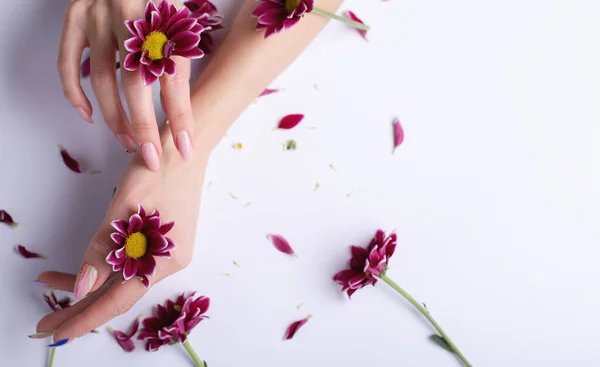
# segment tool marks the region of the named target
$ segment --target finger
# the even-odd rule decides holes
[[[121,74],[122,78],[121,82],[129,110],[132,124],[135,136],[145,163],[150,170],[155,171],[159,170],[159,157],[162,153],[162,149],[152,98],[152,87],[146,86],[140,69],[135,70],[128,66],[124,59],[126,52],[121,46],[121,65],[123,65],[123,69]]]
[[[41,283],[47,288],[53,288],[68,292],[73,292],[75,283],[76,275],[68,273],[59,272],[51,271],[47,271],[49,272],[44,272],[38,275],[36,282]]]
[[[106,291],[91,304],[80,312],[66,319],[54,332],[54,341],[57,342],[65,340],[71,340],[81,336],[97,328],[112,319],[129,311],[134,304],[147,292],[147,288],[138,279],[123,283],[117,281],[110,286]]]
[[[114,277],[114,281],[112,279],[106,282],[104,286],[84,299],[74,304],[73,306],[50,313],[44,316],[38,323],[36,327],[37,332],[43,332],[54,331],[63,323],[89,307],[100,297],[106,292],[115,281],[118,281],[118,277]]]
[[[113,249],[111,227],[104,225],[96,234],[86,251],[82,265],[78,273],[74,288],[74,295],[77,300],[84,298],[88,293],[96,290],[103,284],[112,272],[112,268],[106,261],[107,257]]]
[[[84,9],[79,2],[71,2],[68,6],[65,15],[65,19],[60,44],[58,59],[58,69],[65,97],[74,108],[81,118],[92,124],[92,107],[80,84],[80,68],[81,58],[83,50],[86,46],[87,42],[83,28],[80,24],[81,19],[85,19]]]
[[[190,161],[192,154],[192,143],[190,138],[193,134],[194,123],[193,122],[189,83],[190,75],[190,61],[184,57],[175,56],[170,59],[166,59],[164,63],[173,64],[173,67],[165,68],[165,75],[160,78],[162,103],[168,119],[171,132],[176,146],[185,161]],[[166,72],[172,70],[171,75]]]
[[[115,66],[115,45],[110,38],[102,36],[91,40],[91,82],[94,93],[97,99],[105,121],[113,133],[126,150],[131,151],[135,151],[136,147],[132,129],[130,125],[121,101],[118,88]],[[98,31],[98,35],[103,34]]]

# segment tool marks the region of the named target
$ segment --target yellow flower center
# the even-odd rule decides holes
[[[286,0],[285,4],[285,8],[288,14],[291,13],[300,5],[301,1],[302,0]]]
[[[168,41],[166,35],[158,31],[154,31],[147,35],[145,40],[142,45],[142,50],[148,51],[148,57],[152,60],[161,60],[164,56],[164,48]]]
[[[147,251],[147,239],[144,234],[140,232],[136,232],[127,237],[125,245],[126,252],[126,256],[137,259],[145,255]]]

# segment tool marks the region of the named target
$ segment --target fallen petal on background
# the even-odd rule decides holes
[[[287,329],[284,338],[284,340],[289,340],[293,338],[296,333],[302,326],[308,322],[308,320],[313,316],[311,315],[310,315],[305,318],[301,320],[292,323]]]
[[[393,122],[393,127],[394,147],[393,152],[395,152],[397,148],[401,145],[404,139],[404,132],[398,118],[395,118]]]
[[[303,120],[304,116],[303,114],[291,114],[282,118],[279,123],[278,128],[281,129],[291,129],[298,125],[302,120]]]
[[[294,250],[292,248],[288,241],[282,236],[277,234],[270,234],[266,237],[271,241],[273,245],[277,250],[286,254],[292,255],[296,255]]]
[[[74,172],[79,173],[81,173],[80,163],[70,156],[70,155],[63,146],[59,144],[58,147],[60,151],[63,160],[65,164],[68,168]]]
[[[281,89],[271,89],[267,88],[258,96],[260,97],[268,95],[282,91]]]
[[[14,221],[12,217],[9,213],[4,210],[0,210],[0,223],[4,223],[8,225],[13,227],[17,227],[18,225],[18,223]]]
[[[25,258],[37,258],[46,259],[46,257],[40,254],[27,250],[24,246],[20,245],[17,246],[17,251]]]
[[[343,15],[347,18],[360,23],[363,24],[365,23],[359,18],[351,11],[348,11]],[[361,35],[365,40],[369,40],[367,38],[367,31],[354,28],[361,34]]]
[[[91,72],[91,68],[90,57],[89,55],[83,62],[80,67],[81,76],[82,78],[86,78],[90,76]]]

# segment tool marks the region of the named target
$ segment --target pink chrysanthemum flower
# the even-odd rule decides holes
[[[190,0],[184,3],[184,6],[188,8],[190,12],[190,17],[196,19],[199,26],[203,26],[203,33],[198,47],[206,54],[210,53],[214,42],[213,38],[210,32],[221,29],[223,28],[222,21],[223,17],[217,10],[216,6],[210,0]]]
[[[147,318],[142,321],[143,326],[137,338],[146,342],[146,351],[156,351],[162,346],[179,342],[185,343],[188,335],[194,327],[207,317],[204,315],[208,309],[210,304],[210,299],[204,296],[196,297],[194,292],[188,296],[181,294],[175,301],[167,300],[165,306],[161,305],[157,305],[156,314],[154,317]]]
[[[147,216],[143,207],[138,203],[138,211],[130,217],[129,221],[121,220],[115,220],[110,223],[117,230],[109,236],[119,247],[109,252],[106,261],[113,266],[113,271],[122,271],[123,281],[127,281],[135,276],[139,277],[145,286],[149,287],[148,276],[154,276],[156,265],[155,256],[162,257],[170,257],[170,251],[175,248],[174,242],[165,235],[175,226],[173,221],[161,225],[160,214],[156,209]]]
[[[143,19],[133,21],[129,20],[125,22],[126,27],[134,37],[125,41],[124,46],[129,53],[125,58],[123,68],[129,71],[141,70],[142,77],[146,85],[150,85],[164,74],[175,75],[175,62],[169,57],[174,56],[180,56],[193,59],[202,57],[205,53],[198,47],[200,40],[200,33],[204,30],[203,26],[198,24],[197,20],[189,17],[190,11],[186,6],[179,10],[165,0],[161,0],[157,7],[152,1],[148,1]]]
[[[350,262],[350,269],[343,270],[334,275],[334,279],[338,284],[342,285],[342,292],[346,292],[350,298],[354,292],[368,285],[374,285],[378,282],[378,277],[384,275],[387,269],[388,261],[394,253],[396,246],[397,237],[395,232],[388,236],[381,230],[378,230],[367,248],[355,246],[351,247],[352,256]]]
[[[277,33],[284,29],[288,29],[295,26],[304,15],[313,11],[314,7],[314,0],[261,0],[259,4],[251,14],[257,18],[257,24],[256,29],[259,30],[265,29],[264,37],[266,38],[275,33]]]

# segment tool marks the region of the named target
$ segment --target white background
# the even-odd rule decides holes
[[[209,320],[200,323],[189,339],[210,366],[459,366],[458,360],[426,339],[433,331],[402,299],[383,284],[359,291],[350,302],[330,278],[347,263],[349,244],[365,244],[378,227],[399,232],[399,245],[388,274],[426,305],[475,366],[599,366],[598,330],[600,326],[599,299],[600,173],[600,55],[598,47],[600,3],[594,0],[417,1],[409,0],[354,0],[344,3],[372,26],[369,43],[345,25],[331,23],[315,42],[272,86],[287,89],[282,93],[261,98],[247,110],[213,154],[206,180],[214,184],[205,191],[194,259],[190,268],[157,285],[131,312],[109,323],[116,328],[126,328],[139,312],[149,316],[154,304],[183,291],[195,290],[212,298]],[[76,271],[88,242],[99,224],[128,158],[96,112],[93,126],[81,121],[63,98],[54,64],[65,0],[5,1],[0,16],[0,208],[8,210],[21,224],[17,230],[0,225],[0,366],[44,366],[47,356],[46,341],[28,340],[39,318],[49,311],[31,282],[41,270]],[[90,335],[57,350],[55,366],[191,366],[183,347],[168,347],[151,354],[139,347],[131,354],[123,353],[103,327],[100,335]],[[56,149],[59,142],[101,175],[75,174],[65,168]],[[300,255],[295,261],[275,251],[264,237],[268,232],[284,233]],[[301,112],[307,116],[300,126],[289,132],[271,130],[282,115]],[[391,120],[399,115],[407,134],[403,146],[392,156]],[[309,314],[315,315],[292,341],[281,341],[286,325]],[[48,261],[22,259],[12,250],[19,242],[48,255]],[[289,137],[298,140],[298,151],[282,153],[280,144]],[[235,5],[220,3],[230,24]],[[236,140],[245,144],[242,152],[230,149]],[[92,93],[87,79],[83,88]]]

